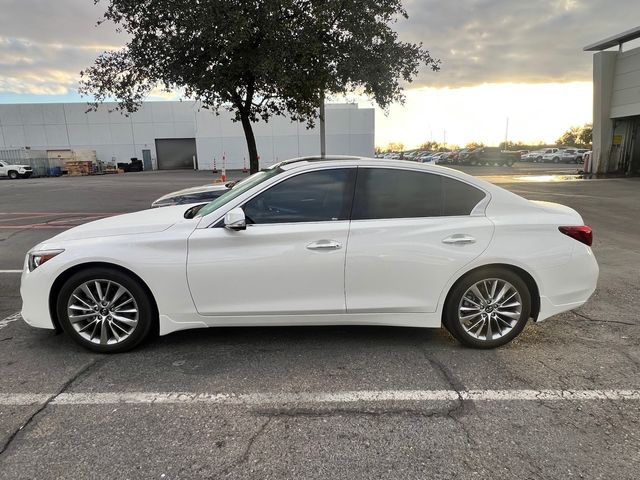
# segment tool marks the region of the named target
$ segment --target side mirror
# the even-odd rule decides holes
[[[235,231],[244,230],[246,229],[246,220],[244,212],[240,206],[231,210],[225,214],[224,220],[224,224],[225,228]]]

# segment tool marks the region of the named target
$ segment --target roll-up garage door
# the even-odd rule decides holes
[[[158,169],[162,170],[181,169],[194,169],[193,157],[196,156],[196,142],[194,138],[184,138],[180,139],[155,139]]]

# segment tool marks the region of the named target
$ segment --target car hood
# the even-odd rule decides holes
[[[191,206],[187,205],[178,205],[157,209],[152,209],[110,217],[87,223],[68,230],[54,237],[49,241],[68,240],[76,240],[110,236],[153,233],[163,231],[180,221],[184,219],[184,213]]]

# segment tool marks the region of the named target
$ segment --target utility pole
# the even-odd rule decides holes
[[[325,158],[326,154],[326,140],[325,117],[325,102],[324,89],[320,95],[320,144],[321,158]]]
[[[506,121],[506,126],[505,137],[504,150],[508,150],[508,137],[509,123],[509,119],[507,116]]]

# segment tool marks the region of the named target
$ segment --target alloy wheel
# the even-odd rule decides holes
[[[131,336],[138,324],[139,316],[139,310],[136,300],[129,290],[115,281],[103,279],[98,279],[83,282],[72,293],[67,304],[67,313],[70,324],[81,337],[93,343],[101,345],[111,345],[121,343]]]
[[[516,326],[522,315],[522,301],[519,291],[510,283],[500,278],[490,278],[479,281],[468,288],[462,297],[458,307],[458,320],[466,333],[475,339],[489,341],[498,339],[506,335]]]

